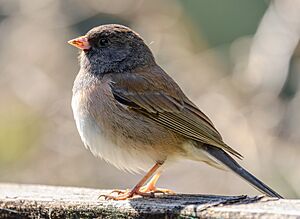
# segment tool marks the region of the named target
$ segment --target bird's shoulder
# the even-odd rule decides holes
[[[136,99],[149,99],[146,102],[154,108],[154,110],[150,110],[148,106],[148,110],[153,111],[161,111],[182,112],[187,110],[200,117],[205,121],[211,126],[213,126],[213,124],[209,118],[186,96],[179,86],[159,65],[155,65],[145,68],[139,68],[134,71],[126,74],[118,74],[112,75],[112,83],[111,85],[113,93],[118,96],[130,99],[134,102],[142,103]],[[153,107],[156,105],[158,107]]]
[[[145,67],[140,67],[128,72],[116,74],[111,74],[111,78],[113,82],[113,86],[118,89],[122,89],[138,93],[162,92],[166,94],[180,100],[184,99],[184,95],[180,88],[174,80],[161,68],[157,65],[153,65]]]

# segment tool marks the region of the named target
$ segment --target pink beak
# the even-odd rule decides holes
[[[91,47],[86,36],[81,36],[79,37],[68,41],[69,45],[70,43],[73,47],[74,46],[82,50],[89,50]]]

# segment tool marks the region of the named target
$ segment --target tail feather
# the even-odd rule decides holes
[[[248,182],[258,190],[263,193],[271,197],[284,198],[281,196],[265,184],[259,180],[254,176],[238,164],[231,156],[221,149],[213,146],[207,145],[206,145],[202,148],[206,151],[212,156],[215,158],[234,172]]]

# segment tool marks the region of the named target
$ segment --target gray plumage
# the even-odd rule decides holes
[[[270,196],[281,198],[282,197],[241,167],[230,155],[241,158],[240,154],[225,143],[209,118],[194,104],[188,99],[174,80],[157,65],[150,50],[139,35],[128,28],[120,25],[104,25],[95,28],[88,32],[86,36],[91,47],[90,49],[81,53],[80,60],[81,69],[74,83],[72,106],[77,127],[85,146],[91,150],[94,155],[101,157],[119,168],[135,172],[148,169],[155,163],[172,162],[178,159],[189,159],[204,162],[212,166],[220,168],[228,167],[262,192]]]

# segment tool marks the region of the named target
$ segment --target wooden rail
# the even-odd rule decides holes
[[[279,200],[265,197],[231,196],[197,195],[180,194],[178,195],[164,195],[154,198],[137,198],[125,201],[106,201],[98,199],[99,194],[106,194],[110,190],[100,190],[84,188],[62,187],[35,185],[0,184],[0,218],[178,218],[260,218],[300,218],[300,200]]]

